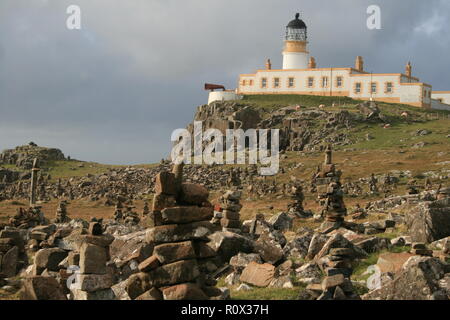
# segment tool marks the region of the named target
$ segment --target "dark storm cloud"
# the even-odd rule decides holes
[[[364,55],[366,68],[374,72],[402,72],[407,61],[412,60],[415,74],[438,90],[450,89],[450,78],[441,70],[449,70],[450,63],[447,57],[450,47],[447,22],[450,18],[450,3],[446,1],[391,1],[340,0],[318,1],[232,0],[224,1],[199,0],[185,1],[161,0],[82,0],[61,1],[29,0],[3,0],[0,4],[0,148],[12,147],[32,140],[39,144],[59,147],[75,158],[110,163],[140,163],[157,161],[169,153],[171,130],[184,126],[191,121],[196,106],[205,103],[208,95],[201,89],[204,82],[222,83],[231,88],[235,88],[238,74],[252,72],[264,65],[265,58],[271,58],[275,67],[281,64],[282,35],[286,24],[298,10],[309,27],[310,51],[321,67],[344,67],[353,65],[356,55]],[[70,31],[65,28],[66,8],[72,3],[82,8],[82,31]],[[377,3],[382,9],[382,30],[371,31],[366,28],[366,8]]]

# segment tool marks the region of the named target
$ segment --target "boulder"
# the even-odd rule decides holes
[[[267,263],[261,264],[254,262],[250,262],[243,271],[240,277],[240,281],[259,287],[266,287],[270,284],[274,277],[275,273],[275,267],[272,265]]]
[[[169,243],[163,244],[155,246],[153,254],[155,255],[161,264],[166,264],[181,260],[195,259],[196,257],[192,241],[183,241],[185,242]]]
[[[147,272],[151,270],[155,269],[161,265],[160,261],[158,260],[157,256],[153,255],[152,256],[148,258],[139,264],[138,267],[139,271],[143,272]]]
[[[107,271],[106,265],[107,259],[107,253],[105,248],[93,244],[83,243],[80,250],[80,272],[84,274],[105,274]]]
[[[95,274],[77,274],[77,283],[80,287],[78,289],[85,291],[91,292],[106,289],[110,289],[113,284],[113,279],[112,275],[108,274],[101,274],[103,275]]]
[[[414,242],[422,242],[429,243],[450,236],[450,199],[444,199],[431,202],[427,202],[419,203],[406,217],[406,223],[411,240]]]
[[[254,248],[254,242],[251,240],[241,235],[235,233],[224,231],[219,231],[221,232],[216,232],[209,236],[210,241],[208,244],[221,258],[223,262],[229,262],[230,258],[234,256],[240,252],[247,253],[252,253]]]
[[[40,274],[44,269],[48,269],[50,271],[59,271],[59,263],[65,259],[68,255],[67,251],[57,248],[46,248],[38,251],[35,256],[34,263],[36,266],[38,274]]]
[[[196,222],[187,224],[175,225],[169,225],[157,226],[148,230],[146,236],[147,242],[160,243],[168,243],[181,241],[194,240],[206,240],[208,235],[212,232],[213,227],[212,224],[206,221]]]
[[[16,246],[14,246],[5,253],[1,259],[0,268],[0,274],[2,274],[6,277],[11,277],[15,276],[17,272],[17,268],[19,253],[19,248]]]
[[[195,222],[202,221],[206,221],[210,220],[213,216],[213,207],[208,207],[186,206],[182,206],[180,207],[174,207],[163,209],[161,212],[161,220],[163,224],[182,224]]]
[[[23,300],[68,300],[64,294],[61,286],[55,278],[51,277],[37,276],[29,277],[23,280],[23,286],[20,293],[20,299]]]
[[[164,300],[163,295],[159,289],[153,287],[149,290],[145,292],[136,298],[135,300]]]
[[[184,260],[164,265],[152,270],[149,274],[151,286],[158,287],[174,285],[174,284],[194,281],[200,274],[197,262],[194,258],[191,260]]]
[[[264,261],[271,264],[275,264],[283,258],[283,250],[281,246],[277,242],[270,238],[267,234],[262,234],[259,238],[255,243],[254,250],[259,253],[259,254]]]
[[[175,176],[173,173],[165,171],[164,171],[157,174],[155,180],[155,193],[158,194],[174,195],[174,197],[177,193],[177,186]]]
[[[195,284],[191,283],[182,283],[184,284],[179,284],[172,286],[164,288],[162,292],[165,300],[208,300],[208,296],[200,289],[200,287]]]
[[[246,254],[241,252],[231,258],[229,264],[234,267],[235,271],[236,270],[242,271],[250,262],[255,262],[259,264],[262,264],[263,262],[259,254],[254,253],[248,254]]]
[[[288,214],[284,212],[280,212],[269,219],[269,223],[271,223],[276,230],[279,230],[284,232],[292,229],[293,223],[293,218],[288,215]]]
[[[208,201],[209,193],[207,189],[203,186],[198,184],[188,183],[182,183],[181,188],[181,190],[179,200],[182,204],[183,203],[191,205],[201,205],[206,202]]]
[[[414,255],[409,253],[403,252],[405,253],[386,253],[380,254],[377,262],[377,266],[379,267],[381,272],[384,273],[388,272],[395,273],[401,270],[404,264],[409,258],[413,256]]]

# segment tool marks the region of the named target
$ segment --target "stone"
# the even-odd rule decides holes
[[[16,246],[14,246],[5,253],[2,258],[1,261],[0,268],[1,266],[0,274],[2,274],[7,277],[11,277],[15,276],[17,272],[17,268],[19,253],[19,248]]]
[[[164,171],[157,174],[155,180],[155,193],[158,194],[162,194],[171,195],[175,196],[177,193],[177,187],[175,179],[175,175],[170,172]]]
[[[105,248],[91,244],[85,243],[81,245],[80,254],[80,272],[84,274],[105,274],[107,271],[106,267],[107,257],[107,253]]]
[[[208,207],[186,206],[179,207],[174,207],[163,209],[161,212],[161,219],[163,224],[183,224],[195,222],[202,221],[210,220],[213,216],[213,207]]]
[[[92,235],[88,234],[90,235],[80,235],[80,239],[82,243],[86,243],[91,244],[102,247],[107,247],[111,245],[111,244],[114,240],[114,236],[108,234],[100,235]]]
[[[409,253],[403,252],[405,253],[386,253],[380,254],[379,259],[378,257],[377,265],[382,273],[390,272],[392,273],[396,273],[401,270],[404,263],[413,255]]]
[[[431,202],[426,202],[420,203],[406,215],[406,226],[413,242],[418,242],[429,243],[450,236],[450,219],[448,218],[450,215],[450,203],[444,199]]]
[[[206,240],[208,235],[212,232],[213,227],[210,223],[206,221],[196,222],[188,224],[174,225],[169,225],[157,226],[153,228],[149,229],[146,236],[147,242],[162,243],[166,243],[182,241],[193,240]]]
[[[80,286],[78,289],[85,291],[91,292],[110,288],[113,284],[113,278],[111,274],[105,274],[101,275],[95,274],[77,274],[77,282]]]
[[[164,300],[163,295],[159,289],[153,287],[149,290],[145,292],[136,298],[135,300]]]
[[[200,274],[200,273],[196,259],[190,260],[184,260],[161,266],[156,269],[152,270],[149,274],[151,281],[151,285],[156,287],[169,286],[174,284],[194,281]]]
[[[194,248],[196,256],[199,259],[215,257],[216,256],[216,252],[209,246],[204,242],[198,242],[198,241],[193,243]]]
[[[331,288],[333,288],[339,286],[343,284],[345,279],[343,274],[335,274],[337,275],[329,276],[325,277],[322,283],[322,290],[325,291]]]
[[[432,300],[437,296],[433,293],[440,291],[439,280],[443,278],[445,274],[445,266],[438,258],[414,256],[410,258],[403,266],[401,271],[396,274],[394,280],[390,281],[378,288],[362,296],[362,300]]]
[[[156,194],[153,199],[152,207],[152,211],[157,212],[169,207],[173,207],[176,206],[176,200],[175,196],[171,195],[161,194]]]
[[[237,291],[249,291],[253,289],[248,285],[244,283],[243,283],[241,284],[240,284],[236,290]]]
[[[238,212],[228,210],[224,210],[222,214],[223,216],[223,218],[230,220],[239,220],[240,218],[240,213]]]
[[[164,300],[208,300],[208,296],[200,289],[200,287],[195,284],[191,283],[184,283],[164,288],[162,291]]]
[[[198,184],[188,183],[182,183],[181,185],[181,189],[179,201],[186,204],[193,205],[202,205],[203,203],[208,201],[209,193],[207,189],[203,186]]]
[[[102,235],[103,231],[101,223],[94,221],[96,222],[90,222],[88,230],[88,232],[90,235],[97,236]]]
[[[166,264],[181,260],[195,259],[196,255],[194,249],[192,241],[186,241],[184,242],[170,243],[158,245],[154,247],[154,251],[153,253],[162,264]]]
[[[262,264],[263,262],[259,254],[252,253],[250,254],[246,254],[241,252],[231,258],[229,262],[230,265],[234,267],[235,270],[242,270],[251,262],[255,262],[259,264]]]
[[[262,259],[266,262],[271,264],[275,264],[283,258],[283,250],[281,246],[275,241],[269,238],[266,234],[262,234],[259,238],[255,243],[255,251],[258,252]]]
[[[113,290],[109,288],[109,289],[98,290],[96,291],[91,292],[75,289],[71,291],[73,298],[73,300],[115,300],[116,298],[115,294]]]
[[[34,263],[36,265],[37,271],[39,274],[45,269],[52,271],[59,271],[59,263],[65,259],[68,255],[67,251],[57,248],[46,248],[38,251],[35,256]]]
[[[254,249],[254,242],[251,240],[241,235],[235,233],[219,231],[220,232],[216,232],[209,236],[210,241],[208,244],[221,258],[223,262],[229,262],[230,258],[234,256],[240,252],[247,253],[252,253]]]
[[[261,264],[254,262],[250,262],[245,268],[242,273],[240,277],[240,281],[259,287],[266,287],[270,284],[273,279],[275,275],[275,267],[272,265],[267,263]]]
[[[142,273],[137,273],[130,276],[127,281],[126,284],[125,289],[129,297],[133,300],[144,293],[152,288],[151,282],[150,280],[150,276],[146,273],[140,272]]]
[[[231,220],[226,218],[222,218],[221,221],[221,226],[224,228],[233,228],[237,229],[240,228],[241,224],[239,220]]]
[[[281,212],[280,212],[269,219],[269,223],[271,223],[276,230],[279,230],[284,232],[292,229],[293,223],[293,218],[288,215],[287,213]]]
[[[151,270],[155,269],[161,265],[161,264],[156,255],[152,255],[152,256],[146,259],[138,265],[138,267],[139,271],[143,272],[147,272]]]
[[[61,286],[55,278],[51,277],[37,276],[28,277],[23,280],[23,286],[20,292],[20,300],[67,300],[67,298],[64,294]]]

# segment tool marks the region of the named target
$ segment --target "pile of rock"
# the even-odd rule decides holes
[[[67,202],[65,201],[61,201],[58,206],[54,223],[67,223],[71,220],[67,213]]]
[[[309,217],[310,217],[311,213],[309,212],[305,212],[304,208],[303,207],[303,202],[305,198],[303,193],[303,189],[301,185],[297,184],[295,184],[291,189],[291,198],[292,202],[288,204],[288,213],[294,216],[302,218]]]
[[[20,230],[13,228],[8,227],[1,231],[0,232],[0,278],[7,278],[14,277],[17,273],[23,261],[21,263],[24,253],[24,248],[23,237]]]
[[[149,300],[171,300],[198,299],[202,300],[221,296],[222,292],[215,287],[215,280],[208,278],[204,267],[216,253],[207,245],[208,237],[213,227],[209,221],[213,215],[213,207],[208,201],[209,193],[203,186],[189,183],[182,183],[182,165],[175,165],[173,173],[167,172],[161,172],[156,178],[156,193],[153,204],[153,216],[155,227],[148,230],[146,238],[148,243],[155,243],[153,255],[140,263],[138,267],[140,272],[132,275],[128,280],[126,289],[130,299]]]
[[[228,191],[220,198],[221,208],[223,209],[222,213],[222,217],[220,222],[223,229],[223,231],[227,231],[239,233],[241,228],[240,215],[240,210],[242,209],[242,205],[240,204],[240,200],[242,195],[242,191]]]
[[[73,286],[71,286],[71,295],[74,300],[111,300],[115,298],[114,293],[111,288],[113,284],[113,279],[112,275],[108,270],[107,263],[110,257],[109,252],[109,247],[115,238],[110,235],[103,233],[101,222],[90,222],[88,234],[81,237],[82,242],[79,254],[79,273]]]

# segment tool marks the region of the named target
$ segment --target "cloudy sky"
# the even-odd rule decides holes
[[[170,148],[170,134],[174,129],[185,127],[192,119],[197,106],[207,102],[207,94],[202,87],[205,82],[220,83],[235,89],[238,73],[250,73],[263,66],[266,58],[271,58],[274,68],[281,66],[282,38],[285,26],[299,10],[309,28],[310,52],[316,58],[319,67],[351,67],[357,55],[364,56],[366,70],[376,72],[403,72],[407,61],[412,60],[414,74],[438,90],[450,90],[450,58],[450,0],[320,0],[301,1],[281,0],[67,0],[0,0],[0,150],[33,141],[40,145],[58,147],[73,158],[112,164],[131,164],[155,162],[168,155]],[[366,26],[366,9],[371,3],[381,6],[382,30],[368,30]],[[81,30],[66,29],[67,7],[74,4],[81,7]]]

